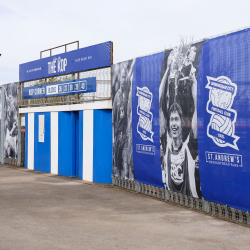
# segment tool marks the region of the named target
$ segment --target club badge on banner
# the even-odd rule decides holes
[[[159,90],[160,74],[163,56],[164,56],[164,52],[155,55],[139,58],[136,61],[134,68],[134,72],[132,86],[132,124],[133,146],[133,157],[135,177],[137,181],[148,184],[160,187],[163,187],[161,171],[160,152],[160,144],[159,107]]]
[[[244,30],[224,36],[205,41],[203,47],[199,68],[198,83],[198,122],[199,126],[198,140],[199,150],[201,185],[204,199],[243,210],[249,210],[250,206],[250,153],[250,146],[249,142],[250,134],[250,129],[249,90],[249,74],[250,54],[244,52],[246,47],[250,45],[248,32]]]

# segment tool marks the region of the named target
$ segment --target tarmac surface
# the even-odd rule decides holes
[[[27,171],[23,169],[0,164],[0,249],[121,249],[250,249],[250,229],[246,227],[212,217],[180,206],[174,205],[149,197],[130,192],[111,186],[100,186],[77,182],[66,178],[54,177],[50,175]]]

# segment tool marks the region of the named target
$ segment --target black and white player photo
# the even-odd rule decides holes
[[[182,194],[201,198],[202,194],[200,186],[199,165],[197,133],[197,76],[200,56],[203,42],[195,44],[177,47],[170,51],[166,51],[163,60],[161,72],[161,78],[159,91],[160,119],[160,138],[161,156],[162,178],[165,188],[171,191],[182,193]]]
[[[133,72],[135,60],[128,61],[113,65],[112,70],[112,82],[113,104],[112,122],[113,128],[113,175],[119,177],[134,180],[133,154],[132,139],[132,86]]]
[[[17,101],[17,89],[18,83],[11,83],[13,84],[8,84],[3,91],[4,91],[5,104],[4,121],[5,140],[4,145],[4,157],[7,158],[17,159],[18,145],[18,122]]]

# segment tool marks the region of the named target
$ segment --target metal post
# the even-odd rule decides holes
[[[80,101],[80,94],[77,94],[77,103],[81,102]],[[76,73],[76,78],[79,79],[79,72]]]
[[[5,107],[4,103],[5,105],[5,95],[4,93],[5,89],[5,85],[2,85],[1,100],[2,104],[1,121],[2,121],[1,124],[1,161],[4,165],[5,161],[4,163],[4,142],[5,138],[4,127],[4,121]]]
[[[17,166],[20,166],[21,164],[21,151],[22,153],[21,148],[21,116],[19,112],[19,107],[18,110],[18,124],[19,122],[18,127],[18,146],[17,161]],[[21,93],[20,88],[21,90],[21,85],[22,84],[18,83],[17,94],[17,99],[20,99],[21,97]]]

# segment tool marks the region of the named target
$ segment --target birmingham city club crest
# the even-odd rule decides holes
[[[234,98],[237,92],[237,86],[234,82],[233,84],[230,79],[224,76],[221,76],[217,78],[207,77],[208,83],[205,87],[209,89],[209,99],[206,109],[208,113],[212,115],[209,123],[207,127],[207,135],[213,140],[215,144],[221,147],[225,147],[228,146],[233,148],[239,150],[236,142],[241,138],[235,135],[235,124],[237,117],[237,112],[233,109],[231,107],[234,101]]]
[[[143,140],[149,140],[153,142],[153,137],[154,133],[152,132],[152,128],[153,114],[150,112],[153,95],[146,86],[142,88],[137,87],[137,92],[136,96],[138,96],[138,100],[137,113],[139,116],[139,120],[137,126],[137,131],[140,135]]]

